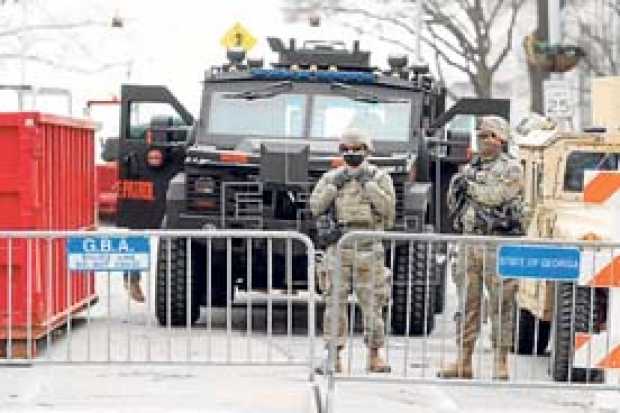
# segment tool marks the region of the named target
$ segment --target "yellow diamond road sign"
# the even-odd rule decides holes
[[[239,23],[237,23],[227,31],[221,39],[220,44],[226,48],[240,47],[247,51],[251,49],[256,43],[257,39]]]

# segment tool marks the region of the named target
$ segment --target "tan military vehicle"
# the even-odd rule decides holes
[[[605,133],[603,129],[586,133],[560,132],[543,128],[529,132],[519,140],[519,155],[525,174],[525,199],[531,211],[528,233],[529,237],[574,240],[612,240],[610,224],[614,211],[605,205],[585,203],[583,198],[584,170],[618,170],[620,165],[620,133]],[[569,282],[543,282],[531,280],[522,280],[517,299],[519,306],[517,314],[519,322],[515,324],[516,336],[515,347],[519,354],[544,354],[550,341],[552,377],[559,381],[597,381],[602,379],[602,371],[570,368],[575,332],[598,331],[605,326],[607,290],[579,286]]]

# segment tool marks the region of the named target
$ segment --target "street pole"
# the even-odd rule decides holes
[[[531,93],[530,110],[542,114],[544,113],[543,81],[548,78],[548,74],[544,72],[538,67],[532,65],[529,66],[529,70]],[[547,0],[537,0],[537,28],[535,32],[535,36],[537,40],[543,42],[548,41],[548,4]]]
[[[548,41],[550,45],[555,46],[560,44],[561,40],[561,19],[560,0],[549,0],[548,7]],[[551,78],[558,80],[562,78],[562,75],[559,73],[552,73]]]

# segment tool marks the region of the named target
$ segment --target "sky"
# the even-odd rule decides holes
[[[266,37],[275,36],[285,40],[292,37],[299,40],[344,40],[349,46],[357,35],[335,23],[324,19],[319,28],[312,28],[304,21],[294,24],[285,23],[281,8],[283,0],[228,0],[221,2],[197,0],[21,0],[18,4],[27,5],[26,24],[51,23],[93,20],[103,23],[98,26],[65,31],[45,37],[50,33],[36,33],[26,38],[30,53],[55,56],[66,64],[76,64],[82,67],[96,68],[104,64],[115,63],[112,68],[92,74],[85,74],[51,69],[45,65],[28,63],[25,81],[34,85],[64,87],[73,93],[73,115],[81,115],[86,101],[90,99],[105,99],[119,95],[121,83],[166,85],[193,114],[199,111],[201,83],[205,72],[210,66],[224,64],[226,51],[220,44],[220,40],[226,31],[238,21],[259,41],[249,53],[250,57],[263,57],[266,63],[274,62],[277,57],[268,48]],[[371,51],[372,64],[385,68],[388,55],[401,51],[368,36],[360,38],[362,49]],[[20,73],[18,61],[3,64],[0,60],[0,77],[3,83],[20,83]],[[15,28],[22,24],[21,5],[0,9],[12,18],[11,23]],[[67,107],[57,98],[44,100],[39,98],[39,108],[47,111]],[[443,71],[449,81],[466,81],[462,74],[453,72],[446,66]],[[513,92],[526,97],[527,78],[513,85]],[[123,29],[111,28],[109,23],[114,15],[120,16],[125,23]],[[510,84],[514,74],[508,61],[497,80],[508,75]],[[4,103],[0,93],[0,111],[9,109]],[[514,38],[521,39],[524,34],[519,32]],[[523,107],[527,106],[527,99],[522,99]],[[0,12],[0,28],[4,16]],[[515,50],[520,51],[520,39]],[[523,69],[523,62],[516,62]],[[0,48],[4,45],[0,36]]]
[[[225,62],[225,50],[220,44],[220,40],[226,31],[238,21],[257,39],[257,44],[248,54],[252,57],[263,57],[266,63],[275,61],[276,57],[269,49],[265,37],[274,36],[286,39],[293,37],[302,40],[344,40],[349,46],[356,36],[325,20],[320,28],[311,28],[307,23],[286,24],[280,9],[281,0],[229,0],[216,4],[203,0],[30,0],[27,23],[93,20],[108,22],[115,15],[122,17],[125,23],[122,29],[100,27],[79,29],[61,35],[56,45],[37,39],[31,39],[33,53],[49,54],[49,47],[60,49],[57,54],[70,50],[68,61],[87,67],[113,62],[119,62],[117,66],[105,71],[87,75],[51,69],[43,65],[28,62],[26,70],[26,82],[44,86],[60,86],[70,88],[74,95],[74,114],[80,114],[86,99],[105,99],[119,94],[121,83],[152,84],[166,85],[192,113],[196,113],[199,108],[202,78],[206,69]],[[362,38],[362,49],[373,50],[373,63],[384,66],[389,51],[377,41]],[[4,78],[16,83],[20,80],[18,65],[5,66],[3,72]],[[16,8],[14,22],[21,23],[21,10]],[[56,106],[57,100],[49,99]]]

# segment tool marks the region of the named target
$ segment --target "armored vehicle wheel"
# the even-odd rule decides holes
[[[515,310],[515,318],[513,324],[513,328],[515,340],[514,349],[518,350],[518,354],[523,355],[533,355],[536,347],[538,355],[544,355],[549,342],[551,330],[551,323],[543,320],[539,320],[538,325],[538,333],[536,333],[536,317],[525,309],[519,309],[518,315]],[[537,337],[537,347],[533,346]],[[518,337],[517,334],[517,315],[518,317]]]
[[[446,284],[446,273],[444,269],[440,268],[437,270],[440,271],[439,275],[440,285],[434,288],[435,293],[434,302],[434,308],[435,314],[442,314],[445,308]]]
[[[594,300],[594,308],[597,309],[597,296],[591,288],[576,286],[572,283],[558,283],[556,288],[555,299],[556,304],[555,317],[554,336],[552,366],[551,364],[553,378],[557,381],[566,381],[570,380],[574,382],[603,382],[603,371],[599,369],[573,368],[569,371],[572,360],[572,350],[574,346],[574,332],[590,332],[590,316],[592,293]],[[596,310],[591,318],[594,322],[593,331],[597,323],[598,312]],[[574,315],[574,322],[570,322]]]
[[[439,282],[439,285],[434,289],[435,293],[434,304],[434,310],[436,314],[442,314],[445,308],[446,289],[447,271],[447,244],[443,242],[441,243],[433,243],[433,252],[438,248],[440,249],[433,254],[432,261],[431,259],[436,278]],[[438,262],[438,255],[444,257],[443,262]]]
[[[159,245],[158,254],[156,286],[156,315],[160,325],[185,326],[188,321],[192,324],[196,322],[199,317],[200,304],[198,300],[199,296],[194,274],[190,274],[191,292],[190,308],[188,308],[188,296],[190,288],[187,282],[187,248],[185,239],[172,239],[169,245],[167,240],[162,240]],[[168,295],[171,299],[168,305]]]
[[[396,246],[394,275],[393,273],[391,329],[394,334],[405,335],[419,335],[430,334],[434,328],[435,299],[437,286],[431,284],[431,280],[427,280],[427,247],[426,243],[413,242],[411,248],[407,245]],[[408,294],[410,294],[410,298],[408,303]],[[408,322],[409,331],[406,330]],[[411,261],[411,268],[408,267]]]

